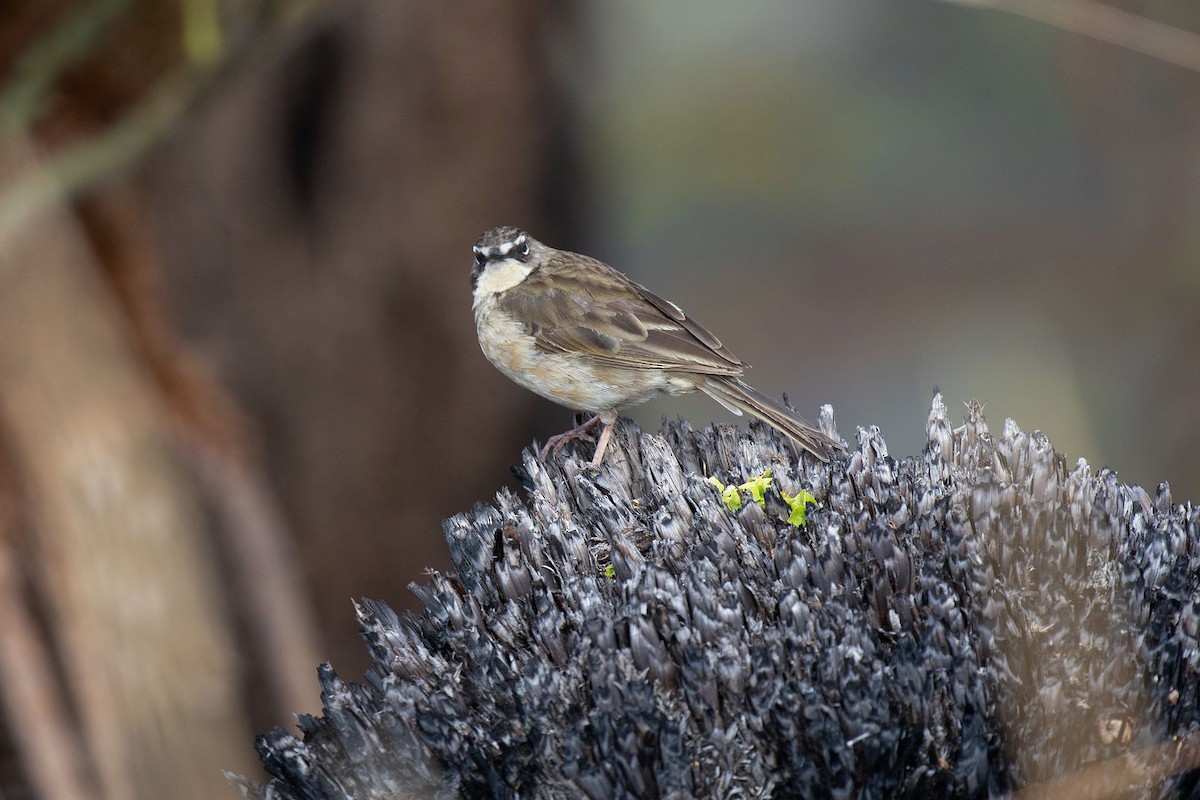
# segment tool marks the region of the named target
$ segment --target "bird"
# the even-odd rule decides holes
[[[515,226],[499,226],[485,231],[474,244],[471,277],[474,315],[479,343],[484,356],[502,373],[521,386],[563,406],[594,415],[570,431],[549,438],[541,454],[560,450],[568,441],[587,436],[597,423],[603,425],[591,464],[600,465],[620,411],[663,394],[678,395],[701,391],[736,415],[748,414],[765,422],[826,463],[844,446],[814,427],[791,410],[740,379],[749,365],[734,355],[717,337],[677,306],[604,263],[588,256],[549,247]]]

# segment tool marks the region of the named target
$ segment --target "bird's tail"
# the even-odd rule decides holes
[[[793,411],[737,378],[721,376],[709,376],[698,388],[735,414],[747,413],[765,422],[791,438],[821,461],[828,462],[834,454],[844,449],[841,443],[828,436],[807,422]]]

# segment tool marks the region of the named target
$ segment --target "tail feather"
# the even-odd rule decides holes
[[[765,422],[791,438],[821,461],[828,462],[833,455],[844,449],[841,444],[807,422],[793,411],[737,378],[722,376],[710,376],[698,387],[719,403],[735,413],[745,412]]]

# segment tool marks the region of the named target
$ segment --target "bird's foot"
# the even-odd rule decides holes
[[[557,454],[567,443],[579,439],[590,439],[589,430],[602,421],[598,415],[566,432],[549,437],[541,451],[541,458],[544,459],[552,452]],[[602,439],[605,438],[602,433]]]

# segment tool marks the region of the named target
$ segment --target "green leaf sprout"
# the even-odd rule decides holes
[[[786,492],[781,492],[781,496],[791,511],[786,523],[798,528],[806,526],[806,505],[816,505],[816,498],[807,490],[801,489],[794,495],[790,495]]]

